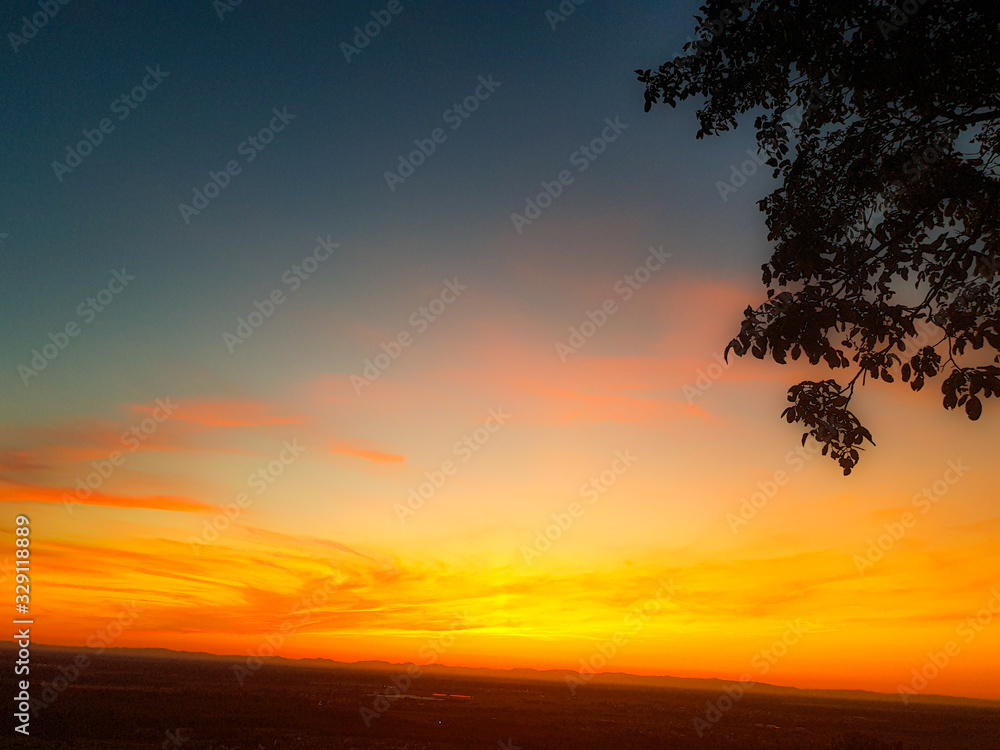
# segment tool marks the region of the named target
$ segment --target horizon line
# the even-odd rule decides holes
[[[368,664],[378,664],[390,667],[413,665],[418,667],[481,672],[533,672],[541,675],[555,673],[570,675],[587,676],[591,679],[603,677],[614,684],[623,684],[614,680],[616,676],[645,680],[673,680],[689,682],[717,682],[725,684],[749,684],[753,687],[762,687],[780,691],[794,691],[806,694],[848,694],[833,697],[848,701],[853,694],[859,700],[896,701],[900,699],[899,694],[856,688],[804,688],[792,685],[776,685],[755,680],[745,683],[738,679],[730,680],[719,677],[682,677],[666,674],[638,674],[626,672],[594,672],[590,674],[567,668],[540,669],[532,667],[509,667],[499,668],[478,666],[448,665],[434,662],[422,664],[413,661],[401,662],[391,662],[380,659],[371,659],[352,662],[341,661],[327,657],[291,657],[272,655],[264,657],[258,656],[264,662],[278,660],[298,664],[318,661],[350,668]],[[188,655],[220,660],[240,660],[246,657],[235,654],[222,654],[206,651],[186,651],[157,646],[139,647],[117,646],[106,646],[96,649],[85,645],[81,646],[41,643],[32,643],[33,648],[75,650],[83,653],[95,651],[99,654],[118,651],[118,655],[129,656],[125,652],[144,652],[155,651],[178,655]],[[917,693],[908,696],[908,700],[944,703],[1000,705],[1000,698],[995,699],[934,693]],[[16,650],[18,645],[12,640],[0,640],[0,647]],[[667,690],[684,688],[668,685],[649,686]],[[709,691],[708,687],[698,687],[692,685],[689,689]]]

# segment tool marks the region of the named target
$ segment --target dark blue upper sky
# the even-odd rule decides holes
[[[189,346],[205,326],[215,334],[322,234],[342,243],[346,255],[321,292],[347,306],[369,304],[383,296],[389,309],[397,289],[459,271],[516,293],[504,270],[513,262],[565,267],[568,275],[604,265],[621,253],[664,241],[686,247],[677,263],[737,275],[752,273],[765,256],[761,218],[753,204],[770,186],[764,175],[723,203],[716,186],[754,143],[748,129],[718,140],[697,141],[692,107],[642,113],[642,91],[633,69],[654,66],[678,50],[691,32],[696,1],[610,3],[587,0],[553,30],[545,12],[559,9],[556,0],[452,3],[398,0],[402,11],[348,63],[341,46],[388,4],[243,1],[221,20],[212,1],[116,4],[72,0],[15,52],[9,42],[2,51],[0,149],[2,153],[3,317],[4,384],[19,389],[16,367],[47,334],[75,318],[75,306],[104,285],[112,268],[126,267],[140,279],[119,316],[86,334],[140,351],[184,337]],[[629,127],[523,235],[515,231],[509,216],[571,164],[571,154],[606,129],[605,118],[617,118]],[[439,126],[448,137],[413,175],[390,192],[384,174]],[[198,217],[185,224],[177,208],[233,159],[242,169]],[[107,117],[114,130],[60,182],[52,166]],[[454,131],[443,122],[444,112],[476,91],[479,76],[493,77],[501,86]],[[239,145],[271,122],[273,108],[286,108],[295,118],[249,164]],[[615,242],[583,242],[588,222],[603,216],[632,229]],[[123,120],[120,97],[149,79],[147,66],[169,73]],[[2,31],[20,35],[24,15],[39,13],[37,1],[17,0],[4,8]]]

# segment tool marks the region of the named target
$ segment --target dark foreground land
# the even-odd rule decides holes
[[[72,683],[57,683],[64,689],[32,719],[30,740],[13,733],[10,709],[0,746],[85,750],[165,748],[191,750],[279,750],[285,748],[394,748],[455,750],[544,749],[737,748],[880,750],[902,748],[987,750],[1000,747],[1000,708],[926,703],[905,705],[897,700],[850,700],[747,692],[699,738],[692,719],[705,716],[707,701],[717,702],[721,691],[588,684],[573,696],[564,682],[425,674],[409,685],[406,698],[378,702],[384,711],[365,723],[361,707],[377,712],[376,698],[401,671],[338,669],[268,663],[238,683],[232,667],[239,662],[89,653],[89,664]],[[36,651],[32,653],[32,692],[34,698],[72,662],[76,651]],[[12,650],[0,650],[4,702],[10,707],[14,693]],[[432,698],[434,692],[471,698]]]

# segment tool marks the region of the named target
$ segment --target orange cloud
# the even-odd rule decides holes
[[[342,443],[335,443],[329,447],[329,451],[336,455],[346,455],[364,459],[375,463],[384,464],[401,464],[405,463],[405,455],[399,454],[393,454],[374,449]]]
[[[177,425],[167,420],[158,420],[152,429],[141,429],[141,420],[121,420],[78,418],[53,424],[10,426],[0,428],[0,442],[30,447],[33,454],[33,467],[25,460],[29,453],[19,449],[0,450],[0,471],[21,471],[53,468],[66,463],[104,459],[113,451],[127,452],[180,450],[185,449],[184,441],[177,431]],[[145,407],[131,406],[132,413],[148,411]]]
[[[0,502],[11,502],[70,503],[111,507],[189,512],[203,512],[213,508],[209,505],[195,499],[173,496],[132,496],[112,495],[95,491],[83,499],[78,497],[72,488],[37,486],[0,478]]]
[[[533,311],[511,310],[500,300],[481,301],[481,314],[440,331],[438,345],[405,353],[407,371],[405,379],[397,377],[398,364],[356,392],[349,373],[328,374],[309,383],[313,398],[331,406],[337,415],[412,414],[438,399],[442,386],[447,387],[450,403],[457,411],[464,402],[467,411],[487,398],[515,411],[521,423],[551,426],[592,423],[657,424],[678,419],[718,419],[707,400],[692,405],[692,392],[698,397],[717,383],[731,388],[790,383],[813,374],[797,363],[788,367],[731,356],[728,364],[719,361],[728,341],[738,329],[743,307],[758,296],[750,287],[686,274],[666,277],[653,288],[643,288],[586,341],[571,352],[555,346],[570,341],[570,327],[579,326],[587,309],[596,309],[604,297],[613,296],[610,278],[603,287],[579,289],[580,306],[547,313],[541,322]]]

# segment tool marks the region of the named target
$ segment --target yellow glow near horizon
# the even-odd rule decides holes
[[[346,372],[313,375],[270,400],[178,392],[176,418],[165,419],[80,505],[62,502],[95,460],[121,449],[123,429],[150,416],[152,403],[130,405],[100,422],[78,415],[57,423],[7,429],[8,452],[2,498],[32,518],[39,588],[34,596],[38,641],[78,646],[98,644],[241,654],[261,648],[263,634],[283,631],[280,656],[427,662],[496,668],[574,669],[737,679],[746,674],[770,684],[894,691],[953,640],[960,649],[924,692],[1000,699],[992,667],[1000,661],[1000,561],[994,553],[1000,525],[994,504],[998,470],[990,447],[998,428],[942,413],[934,398],[875,385],[860,396],[879,446],[846,480],[831,462],[799,447],[798,432],[777,419],[786,385],[804,373],[750,361],[718,368],[690,400],[683,389],[708,374],[719,341],[744,298],[738,291],[689,278],[635,300],[634,319],[665,321],[642,332],[637,355],[585,348],[564,364],[553,354],[550,330],[512,335],[499,318],[457,320],[437,334],[431,359],[415,354],[356,396]],[[685,331],[666,325],[696,300],[706,314]],[[109,642],[108,627],[128,605],[140,613]],[[403,515],[398,510],[424,484],[438,485]],[[778,659],[768,656],[791,628],[796,636]],[[908,512],[913,519],[896,538],[891,532]],[[511,414],[502,424],[489,422],[492,409]]]

